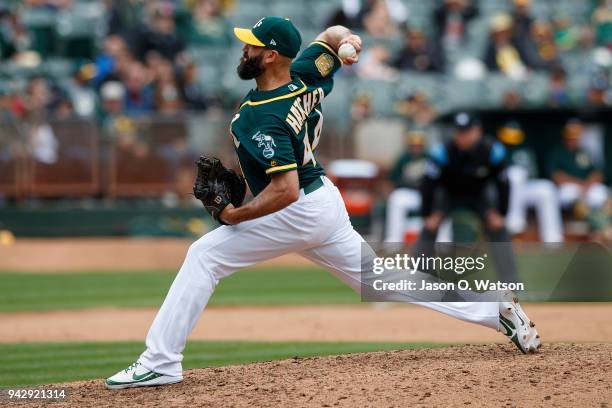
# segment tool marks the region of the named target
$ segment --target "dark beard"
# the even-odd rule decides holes
[[[264,56],[260,55],[255,57],[250,58],[245,56],[247,59],[241,62],[237,68],[237,73],[240,78],[244,80],[248,80],[256,78],[262,74],[265,70],[261,63]]]

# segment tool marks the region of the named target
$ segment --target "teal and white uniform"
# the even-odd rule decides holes
[[[182,378],[182,353],[188,336],[196,324],[220,279],[260,262],[289,253],[296,253],[325,268],[357,292],[361,291],[362,250],[367,257],[373,254],[362,238],[352,227],[340,192],[324,174],[314,152],[322,134],[323,114],[321,103],[333,88],[333,75],[342,64],[334,52],[326,43],[314,42],[293,62],[291,82],[275,90],[263,92],[253,90],[245,98],[231,123],[231,133],[243,173],[253,194],[258,195],[269,183],[273,174],[297,169],[301,190],[297,201],[279,211],[252,220],[229,226],[221,226],[207,233],[190,246],[183,264],[171,287],[169,292],[149,331],[146,341],[147,348],[139,359],[143,368],[168,377],[172,381]],[[461,319],[497,329],[499,322],[498,302],[458,303],[420,302],[421,305]],[[410,301],[415,299],[408,294],[401,296],[401,300]]]

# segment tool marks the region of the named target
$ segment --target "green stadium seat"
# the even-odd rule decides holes
[[[520,87],[522,97],[527,104],[535,106],[545,104],[549,93],[549,74],[542,72],[533,72]]]
[[[499,106],[503,99],[505,93],[512,90],[518,90],[519,83],[500,73],[489,73],[484,82],[484,87],[482,101],[487,106]]]
[[[64,58],[49,58],[44,61],[44,64],[42,64],[42,68],[45,75],[50,77],[57,78],[63,78],[68,77],[72,75],[75,69],[75,65],[73,60]]]

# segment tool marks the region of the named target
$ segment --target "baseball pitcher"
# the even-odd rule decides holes
[[[231,121],[230,133],[245,180],[254,197],[250,202],[242,204],[245,188],[242,176],[225,169],[217,159],[202,157],[199,161],[194,193],[214,218],[224,225],[206,234],[190,246],[185,259],[147,335],[146,349],[136,362],[106,380],[106,387],[113,389],[178,383],[182,380],[182,354],[188,336],[193,329],[219,281],[238,270],[287,253],[295,252],[324,267],[356,291],[360,291],[362,238],[352,227],[339,191],[326,176],[315,154],[321,136],[324,117],[321,103],[333,89],[333,76],[342,66],[356,63],[362,40],[343,26],[329,27],[296,58],[301,46],[301,35],[290,20],[277,17],[264,17],[250,29],[234,28],[235,35],[245,44],[237,73],[244,80],[255,79],[256,87],[247,94]],[[533,351],[540,345],[539,336],[515,299],[502,302],[474,303],[420,303],[426,307],[497,330],[503,328],[523,352]],[[350,44],[357,53],[350,53],[341,60],[337,52],[343,44]]]

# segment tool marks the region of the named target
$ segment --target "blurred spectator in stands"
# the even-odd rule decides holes
[[[142,28],[141,17],[142,12],[145,8],[145,0],[109,0],[105,2],[108,10],[108,35],[118,35],[124,38],[129,44],[136,44],[139,38],[139,33]]]
[[[438,114],[436,110],[429,101],[425,93],[418,91],[396,103],[396,111],[402,115],[407,121],[409,126],[421,129],[426,127],[432,123],[436,119]]]
[[[398,34],[398,30],[397,23],[392,18],[386,1],[382,0],[374,0],[370,2],[370,7],[362,18],[363,26],[368,34],[373,37],[381,39],[386,38],[391,38]]]
[[[12,122],[16,120],[21,120],[25,118],[27,114],[26,102],[22,92],[16,88],[6,87],[0,93],[0,116],[3,121],[8,122]]]
[[[511,110],[519,108],[523,104],[523,99],[518,89],[509,89],[504,92],[502,96],[501,104],[501,108]]]
[[[568,88],[567,75],[565,70],[561,67],[557,67],[552,70],[549,79],[549,84],[548,105],[554,107],[566,107],[572,104]]]
[[[399,75],[398,71],[389,65],[390,55],[389,51],[383,45],[376,45],[365,51],[360,58],[360,62],[357,66],[357,73],[361,78],[374,80],[395,81]]]
[[[115,117],[123,114],[123,102],[125,98],[126,91],[122,83],[115,81],[107,81],[102,87],[100,93],[101,101],[102,103],[101,110],[103,124],[108,117]],[[105,123],[103,126],[106,127]]]
[[[167,60],[162,60],[159,66],[158,72],[154,79],[153,85],[156,111],[165,114],[170,115],[178,113],[183,105],[180,96],[179,87],[175,77],[174,68],[171,62]]]
[[[125,75],[127,71],[127,67],[133,62],[133,58],[124,39],[118,35],[109,35],[104,41],[103,51],[95,60],[95,73],[94,84],[99,88],[104,81],[114,81],[119,80],[121,76]]]
[[[187,109],[195,111],[202,111],[207,109],[209,103],[204,93],[204,91],[198,79],[198,69],[195,63],[191,61],[187,61],[182,68],[178,79],[179,83],[181,97],[184,102]]]
[[[538,166],[535,153],[525,142],[526,136],[519,123],[510,120],[499,129],[497,134],[498,138],[504,145],[508,153],[509,166],[507,172],[510,188],[508,212],[506,218],[506,224],[508,231],[512,234],[523,233],[527,226],[527,210],[531,207],[535,209],[538,225],[539,237],[542,242],[560,242],[564,240],[563,236],[560,206],[558,200],[555,185],[549,180],[538,178]]]
[[[58,102],[54,110],[54,117],[57,119],[64,120],[69,119],[74,117],[75,113],[74,106],[72,102],[68,96],[58,99]]]
[[[385,4],[391,19],[398,25],[405,24],[408,18],[408,10],[401,0],[342,0],[341,7],[335,10],[327,22],[326,26],[339,25],[343,25],[352,29],[364,29],[363,17],[368,15],[377,3],[381,2]]]
[[[56,100],[48,83],[44,78],[38,77],[32,79],[28,85],[26,92],[25,105],[27,113],[27,141],[28,149],[33,158],[41,163],[52,164],[57,161],[59,145],[52,128],[47,122],[48,118],[52,112],[51,108]]]
[[[91,81],[95,76],[96,72],[96,66],[90,62],[89,64],[84,64],[78,68],[66,86],[66,91],[68,94],[77,115],[83,117],[89,117],[95,114],[97,99],[96,92],[89,85]]]
[[[124,115],[124,102],[126,91],[124,87],[120,82],[112,81],[108,81],[101,87],[101,103],[100,118],[104,136],[115,144],[119,149],[129,150],[134,146],[137,140],[137,127],[133,120]]]
[[[184,38],[186,43],[197,45],[215,45],[222,46],[230,44],[232,40],[231,31],[231,26],[228,21],[223,15],[220,0],[197,0],[191,12],[188,16],[185,29]]]
[[[31,40],[26,28],[21,22],[17,14],[11,11],[8,5],[4,6],[0,5],[0,60],[6,60],[26,50],[30,47]]]
[[[512,35],[513,23],[512,17],[504,13],[500,13],[493,16],[490,21],[491,35],[484,58],[485,64],[490,71],[500,71],[512,78],[517,79],[523,78],[527,73],[523,51],[518,41]]]
[[[359,93],[353,98],[350,111],[353,123],[357,123],[362,121],[370,117],[373,112],[371,100],[371,96],[366,93]]]
[[[513,8],[511,15],[513,21],[515,34],[518,40],[522,41],[531,35],[532,25],[534,23],[534,19],[531,13],[531,0],[513,0]]]
[[[400,70],[413,70],[427,72],[440,72],[444,71],[443,60],[441,53],[436,51],[435,47],[430,43],[426,37],[424,32],[418,29],[413,29],[406,32],[405,41],[404,45],[400,50],[393,63],[394,67]]]
[[[386,237],[386,241],[391,242],[402,242],[404,239],[407,217],[410,212],[414,213],[419,211],[421,206],[420,183],[425,173],[425,167],[427,163],[427,155],[425,149],[425,134],[419,131],[412,131],[407,134],[405,151],[398,158],[389,174],[389,178],[395,189],[389,196],[387,204]],[[415,233],[418,233],[420,226],[417,226]]]
[[[468,24],[479,15],[478,7],[469,0],[443,0],[435,9],[433,15],[434,35],[435,45],[438,49],[443,47],[450,48],[456,47],[467,40],[467,32]]]
[[[579,27],[573,25],[570,17],[564,13],[553,17],[554,38],[555,42],[559,48],[563,51],[571,50],[578,46],[581,40],[581,31]]]
[[[341,6],[334,10],[328,19],[325,25],[327,26],[342,25],[351,29],[358,29],[363,28],[359,19],[359,15],[361,7],[361,0],[342,0]]]
[[[550,168],[552,178],[558,186],[561,205],[564,209],[579,204],[574,208],[579,208],[585,205],[592,210],[602,207],[608,198],[608,189],[603,183],[603,175],[601,170],[597,167],[588,153],[580,145],[584,129],[582,122],[577,119],[570,119],[563,130],[563,146],[556,149],[551,157]]]
[[[47,113],[51,105],[53,98],[51,91],[46,80],[42,77],[32,78],[27,87],[25,102],[26,109],[28,113],[28,118],[34,118],[38,120],[42,120],[47,117]]]
[[[592,21],[595,27],[595,35],[597,44],[605,47],[612,48],[612,1],[608,0],[600,0],[599,5],[594,11],[592,15]]]
[[[602,69],[596,69],[590,76],[586,96],[586,100],[587,104],[596,107],[602,107],[611,105],[612,103],[609,91],[609,78],[606,71]]]
[[[7,89],[0,89],[0,122],[13,122],[15,119],[15,115],[12,108],[12,96]]]
[[[531,26],[531,31],[529,40],[524,42],[525,53],[527,61],[526,62],[529,67],[533,69],[550,71],[561,66],[561,62],[559,57],[559,53],[554,38],[551,24],[546,21],[536,21]]]
[[[177,37],[174,16],[174,7],[172,3],[168,1],[157,1],[150,4],[150,8],[151,16],[148,24],[142,32],[137,53],[138,57],[143,60],[149,51],[153,50],[158,52],[163,57],[170,60],[174,60],[184,49],[184,43]]]
[[[154,109],[154,104],[153,91],[149,85],[150,81],[149,74],[143,65],[138,62],[132,62],[123,80],[126,90],[124,101],[124,107],[126,115],[136,116],[151,113]]]

